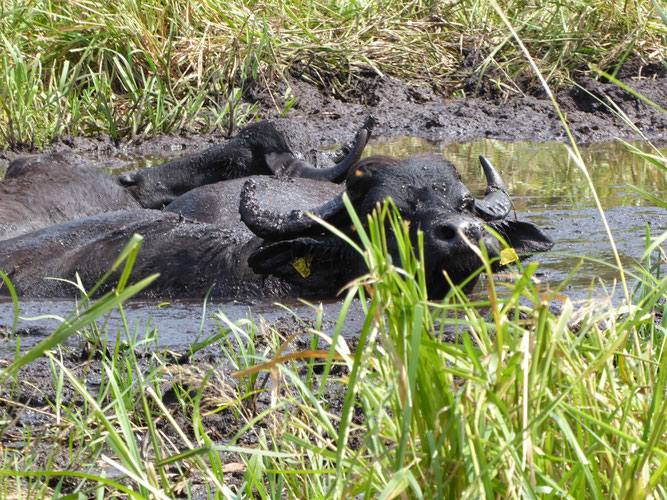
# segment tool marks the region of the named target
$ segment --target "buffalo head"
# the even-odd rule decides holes
[[[349,169],[359,160],[376,121],[371,115],[358,131],[354,139],[331,157],[311,148],[309,134],[302,124],[288,120],[260,121],[246,126],[231,140],[194,154],[172,160],[154,167],[124,173],[118,176],[118,182],[124,187],[146,208],[162,208],[181,195],[197,187],[226,180],[255,175],[272,175],[320,179],[339,183],[346,179]]]
[[[531,223],[514,220],[509,217],[511,202],[499,174],[485,158],[480,157],[488,183],[484,199],[475,199],[466,187],[452,164],[438,155],[415,155],[403,160],[383,156],[370,157],[360,161],[347,178],[345,191],[363,221],[379,204],[390,197],[409,227],[415,242],[416,231],[423,231],[427,285],[431,298],[442,297],[449,288],[442,271],[447,272],[454,283],[462,282],[481,266],[481,262],[469,245],[483,243],[492,257],[500,253],[500,244],[486,228],[493,228],[520,254],[549,250],[554,244],[541,230]],[[256,273],[278,276],[297,283],[315,295],[332,295],[353,278],[367,272],[361,259],[348,245],[328,232],[302,210],[280,215],[259,205],[256,184],[251,180],[246,183],[241,197],[240,214],[246,225],[266,242],[247,260]],[[353,233],[341,194],[310,210],[315,215],[349,234]],[[390,240],[389,247],[394,259],[399,261],[395,246]]]

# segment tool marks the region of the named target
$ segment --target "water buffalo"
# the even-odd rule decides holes
[[[48,276],[73,280],[78,272],[84,285],[89,287],[108,270],[122,248],[134,232],[145,236],[133,273],[136,279],[158,271],[161,275],[144,295],[164,298],[187,297],[201,298],[213,286],[213,296],[229,298],[298,296],[322,298],[333,297],[345,283],[366,271],[360,257],[348,246],[306,215],[306,208],[354,237],[342,200],[344,189],[363,220],[384,199],[390,196],[413,232],[423,230],[429,293],[433,298],[441,296],[449,289],[442,273],[446,271],[454,282],[460,282],[479,267],[479,262],[465,240],[476,243],[482,240],[491,254],[497,254],[500,246],[484,227],[489,226],[501,233],[519,254],[547,250],[552,246],[551,240],[531,223],[514,220],[509,216],[510,200],[500,177],[489,163],[482,159],[488,182],[486,197],[477,201],[470,193],[451,164],[438,155],[416,155],[402,161],[385,157],[370,157],[359,162],[343,186],[322,181],[257,176],[218,183],[216,189],[200,188],[189,194],[190,202],[175,201],[170,211],[140,210],[115,212],[63,223],[0,243],[0,269],[8,274],[20,295],[49,297],[72,295],[72,287],[60,281],[41,279]],[[189,219],[193,215],[212,222],[202,222]],[[205,202],[196,203],[200,189]]]
[[[159,271],[161,277],[142,296],[166,298],[201,298],[214,284],[213,295],[227,298],[296,296],[300,294],[299,286],[276,277],[257,275],[248,267],[247,258],[262,245],[262,239],[256,236],[241,222],[238,209],[240,193],[247,179],[234,179],[214,185],[223,191],[210,190],[211,186],[202,186],[196,191],[218,194],[212,212],[206,203],[194,205],[191,210],[203,210],[197,214],[203,219],[216,220],[215,224],[196,221],[179,213],[150,209],[118,211],[65,222],[9,240],[0,241],[0,269],[10,277],[19,295],[34,297],[67,297],[74,293],[72,285],[58,280],[44,280],[47,275],[75,281],[75,273],[79,274],[82,282],[88,289],[108,270],[121,250],[135,233],[145,236],[132,276],[139,278]],[[329,182],[304,179],[275,178],[267,176],[256,176],[260,186],[265,182],[275,183],[285,202],[289,200],[290,206],[305,209],[321,200],[322,196],[334,196],[344,188]],[[271,206],[270,195],[265,201]],[[227,201],[234,197],[233,205]]]
[[[346,177],[352,165],[358,161],[370,135],[375,122],[370,116],[357,133],[353,141],[332,156],[313,148],[308,130],[300,123],[288,120],[259,121],[246,126],[230,141],[182,158],[175,159],[154,167],[121,174],[117,180],[129,190],[145,208],[162,208],[180,195],[196,187],[220,181],[254,175],[282,175],[342,182]]]
[[[139,203],[108,174],[100,169],[72,164],[72,159],[59,154],[35,155],[19,157],[10,163],[4,179],[0,184],[0,239],[6,239],[66,220],[89,216],[105,212],[125,209],[140,208]]]
[[[518,254],[550,250],[554,243],[534,224],[509,218],[511,201],[499,174],[484,157],[479,157],[488,180],[484,199],[475,199],[466,187],[452,164],[437,154],[411,156],[404,160],[387,157],[370,157],[360,161],[346,181],[346,192],[362,221],[383,200],[391,198],[405,221],[409,224],[412,241],[416,241],[416,231],[423,231],[427,286],[430,298],[442,297],[450,288],[442,275],[445,270],[454,283],[460,283],[482,264],[469,246],[483,241],[491,256],[498,256],[501,249],[499,243],[485,227],[490,227],[500,234]],[[266,240],[249,258],[248,263],[255,273],[278,276],[292,283],[298,283],[312,294],[331,295],[351,279],[366,272],[365,265],[349,246],[328,232],[322,230],[322,226],[300,209],[286,214],[268,210],[254,197],[258,189],[250,179],[241,193],[240,217],[252,232]],[[339,228],[354,238],[341,194],[313,208],[309,212]],[[396,245],[390,240],[387,244],[395,262],[400,262]],[[303,268],[303,262],[308,264],[306,274]]]
[[[287,120],[258,122],[245,128],[232,140],[220,146],[215,146],[201,153],[168,162],[156,167],[122,174],[117,181],[102,170],[73,163],[75,158],[60,154],[21,156],[10,163],[4,181],[0,183],[0,239],[6,239],[63,221],[86,217],[106,212],[147,207],[160,208],[178,195],[195,187],[225,179],[254,174],[271,174],[341,181],[347,174],[351,165],[358,160],[370,136],[375,121],[370,117],[358,132],[354,140],[337,152],[339,164],[334,164],[332,158],[309,147],[309,137],[302,126]],[[304,154],[309,161],[322,165],[329,161],[331,168],[315,168],[301,158]]]

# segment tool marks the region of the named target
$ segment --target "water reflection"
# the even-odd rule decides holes
[[[408,137],[388,142],[377,142],[368,146],[368,154],[383,154],[399,156],[424,152],[439,152],[454,163],[471,189],[473,185],[483,186],[483,173],[477,158],[481,154],[487,157],[501,173],[518,211],[541,205],[551,206],[567,204],[593,207],[594,203],[589,187],[584,175],[574,162],[565,144],[557,142],[547,143],[518,142],[510,143],[494,140],[481,140],[473,143],[457,144],[440,144],[413,137]],[[645,206],[650,204],[633,192],[628,186],[635,185],[664,198],[667,191],[667,177],[647,161],[630,151],[622,143],[605,143],[581,148],[581,154],[604,208],[619,206]],[[662,152],[667,155],[667,147]]]

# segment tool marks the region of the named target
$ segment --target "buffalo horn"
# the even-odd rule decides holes
[[[250,178],[243,186],[239,208],[241,219],[252,232],[266,240],[276,241],[295,238],[315,229],[321,228],[317,221],[310,217],[307,212],[311,213],[321,219],[331,221],[334,216],[345,213],[342,193],[325,203],[310,210],[295,210],[285,213],[275,213],[261,208],[256,197],[256,182]]]
[[[481,218],[485,220],[494,220],[506,218],[511,209],[511,200],[508,194],[505,186],[499,174],[490,162],[484,156],[480,155],[479,159],[484,171],[487,181],[487,187],[485,193],[485,197],[481,200],[475,200],[475,207],[476,211]]]
[[[336,183],[340,183],[345,180],[352,166],[356,164],[359,160],[368,141],[375,123],[375,119],[371,114],[356,135],[349,152],[342,160],[333,167],[326,169],[319,169],[302,160],[297,159],[292,155],[288,153],[277,154],[273,153],[267,155],[266,160],[269,167],[275,175],[286,175],[290,177],[298,177],[322,180],[327,180]]]

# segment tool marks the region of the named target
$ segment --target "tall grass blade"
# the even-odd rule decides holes
[[[15,333],[18,325],[19,315],[19,306],[18,297],[14,287],[7,275],[0,270],[0,275],[8,291],[12,301],[13,309],[13,315],[11,335]]]

